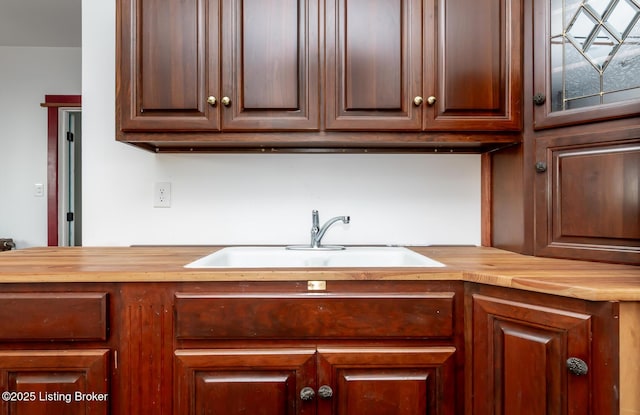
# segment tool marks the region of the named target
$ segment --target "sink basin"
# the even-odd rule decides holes
[[[299,250],[289,250],[284,247],[227,247],[186,265],[185,268],[294,268],[317,267],[443,267],[446,265],[402,247],[348,247],[343,250],[323,250],[319,249]]]

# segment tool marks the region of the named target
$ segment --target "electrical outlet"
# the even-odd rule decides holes
[[[44,185],[40,183],[36,183],[35,185],[34,183],[34,196],[37,197],[43,197],[44,195]]]
[[[171,207],[171,183],[167,182],[156,182],[154,188],[154,202],[153,206],[156,208],[167,208]]]

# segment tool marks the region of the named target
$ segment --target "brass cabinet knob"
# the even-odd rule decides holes
[[[427,104],[430,105],[430,106],[435,104],[437,100],[435,96],[429,96],[427,99]]]
[[[231,104],[231,99],[228,97],[226,96],[222,98],[221,101],[222,104],[227,107]]]
[[[207,103],[212,106],[215,106],[217,101],[217,99],[213,96],[209,96],[207,99]]]
[[[420,96],[416,96],[413,100],[414,105],[416,106],[420,106],[423,102],[423,98]]]

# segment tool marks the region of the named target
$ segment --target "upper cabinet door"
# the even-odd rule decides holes
[[[172,131],[215,130],[219,128],[219,119],[217,107],[208,103],[209,97],[217,99],[219,87],[218,60],[219,30],[219,0],[120,0],[118,12],[118,42],[117,111],[121,131]]]
[[[521,117],[522,71],[521,0],[426,0],[424,29],[425,47],[425,78],[427,85],[424,93],[426,106],[424,128],[428,130],[467,130],[488,131],[521,130]]]
[[[534,108],[535,128],[543,128],[630,116],[640,114],[640,4],[639,0],[587,0],[583,1],[567,0],[534,0],[534,46]]]
[[[319,39],[318,0],[230,0],[223,3],[222,60],[222,86],[221,107],[223,130],[319,130]]]
[[[422,37],[422,0],[327,0],[326,8],[326,129],[397,130],[420,130],[422,126],[422,108],[413,104],[414,97],[422,95]]]

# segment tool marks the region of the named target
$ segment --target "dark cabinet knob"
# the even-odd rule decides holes
[[[540,162],[536,162],[535,167],[536,171],[539,173],[543,173],[547,171],[547,166],[546,162],[544,162],[538,161]]]
[[[309,401],[313,400],[315,396],[315,392],[313,388],[309,387],[305,387],[301,389],[300,394],[300,398],[304,401]]]
[[[570,373],[579,376],[585,376],[588,372],[588,365],[581,359],[574,357],[570,357],[572,358],[567,359],[566,365]]]
[[[333,391],[331,387],[327,385],[322,385],[318,390],[318,394],[320,398],[324,399],[328,399],[332,398],[333,394]]]
[[[534,95],[533,100],[534,104],[538,106],[542,105],[544,104],[546,100],[546,96],[545,95],[541,93],[538,93]]]

